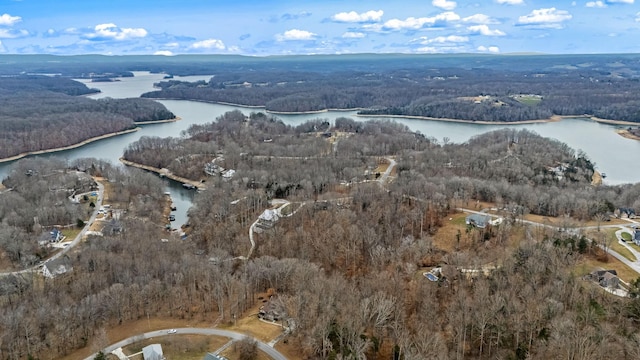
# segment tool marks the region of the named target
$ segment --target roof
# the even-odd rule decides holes
[[[69,272],[73,270],[70,259],[66,256],[48,261],[43,265],[43,275],[50,278]]]
[[[211,353],[207,353],[203,359],[204,360],[227,360],[227,359],[219,355],[218,355]]]
[[[143,355],[143,359],[146,360],[163,360],[164,358],[161,345],[159,344],[152,344],[147,346],[142,349]]]
[[[278,220],[278,216],[276,211],[272,209],[266,209],[259,217],[260,220],[269,221],[276,221]]]
[[[480,228],[484,228],[489,222],[491,218],[491,217],[487,215],[477,214],[472,214],[466,217],[466,223]]]

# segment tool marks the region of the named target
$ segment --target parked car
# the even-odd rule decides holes
[[[178,331],[175,329],[170,329],[169,331],[168,329],[168,334],[174,334]]]

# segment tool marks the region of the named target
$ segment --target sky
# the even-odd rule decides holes
[[[640,53],[640,0],[558,1],[540,0],[321,0],[230,0],[0,0],[0,54],[46,54],[65,55],[88,54],[122,55],[235,54],[255,56],[306,54],[384,53],[538,53],[557,54]]]

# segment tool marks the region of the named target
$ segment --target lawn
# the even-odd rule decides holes
[[[152,344],[158,343],[162,346],[164,358],[175,360],[201,360],[209,352],[214,352],[227,343],[230,339],[222,337],[199,335],[169,335],[161,337],[149,339],[138,342],[123,348],[124,353],[128,355],[139,353],[143,347]],[[139,354],[137,358],[142,359],[142,356]]]
[[[612,256],[609,256],[607,262],[600,261],[591,257],[584,257],[575,267],[576,275],[581,276],[586,275],[598,269],[611,269],[616,270],[619,278],[626,282],[632,281],[638,278],[640,275],[632,269],[616,259]]]
[[[615,241],[611,243],[611,249],[617,252],[626,258],[631,261],[635,261],[637,260],[635,256],[631,253],[631,251],[627,249],[624,245],[621,244],[617,241]]]
[[[70,228],[68,229],[64,229],[61,231],[62,233],[66,238],[65,240],[70,241],[74,239],[79,234],[81,230],[79,229],[74,228]]]
[[[621,237],[623,240],[628,242],[632,240],[632,235],[630,233],[626,232],[622,232],[621,235]]]
[[[515,100],[525,105],[533,106],[539,104],[542,100],[542,98],[538,96],[518,96],[513,98],[515,99]]]

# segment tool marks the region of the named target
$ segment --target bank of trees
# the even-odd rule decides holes
[[[0,84],[0,159],[28,152],[51,149],[73,145],[94,137],[134,128],[135,122],[171,119],[176,117],[162,105],[156,102],[143,99],[105,99],[95,100],[83,97],[73,96],[93,92],[84,85],[68,79],[43,77],[9,77]]]
[[[425,70],[424,64],[412,63],[410,67],[403,67],[398,63],[370,71],[360,70],[346,70],[331,72],[314,71],[313,69],[282,72],[279,68],[267,69],[263,72],[234,72],[218,74],[207,83],[192,84],[175,81],[159,83],[161,90],[147,93],[142,96],[152,98],[167,98],[225,102],[256,106],[265,106],[267,110],[289,112],[363,108],[361,115],[399,115],[501,122],[546,119],[554,115],[593,115],[601,118],[639,122],[640,117],[635,110],[640,99],[637,95],[640,85],[636,78],[617,76],[612,72],[600,69],[596,65],[582,69],[542,68],[535,70],[515,70],[522,59],[514,58],[509,68],[483,68],[453,67],[441,64]],[[521,95],[534,95],[535,101],[522,100]]]

